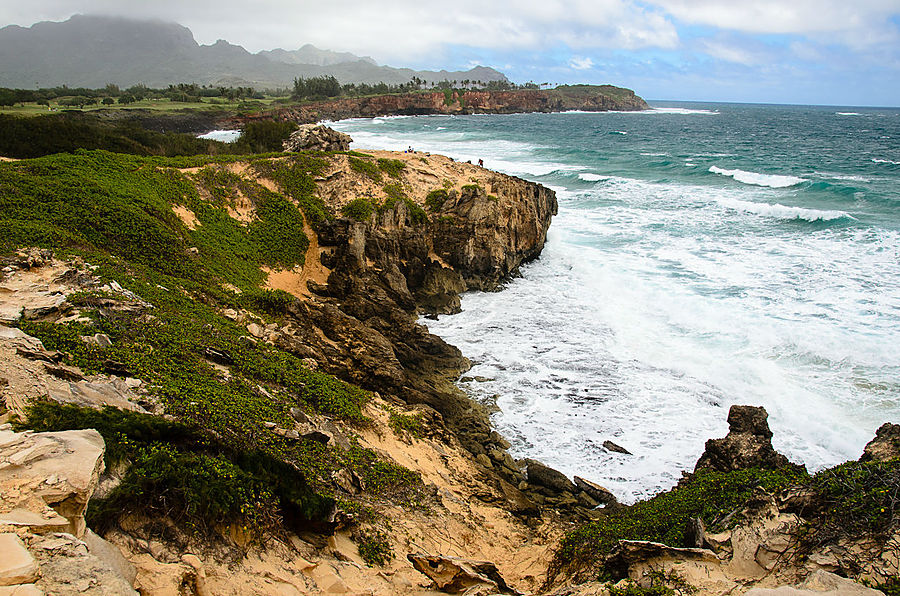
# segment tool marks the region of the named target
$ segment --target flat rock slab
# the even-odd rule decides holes
[[[21,584],[23,585],[5,586],[0,586],[0,596],[44,596],[44,592],[34,584]]]
[[[38,565],[21,540],[15,533],[2,533],[0,537],[0,586],[11,586],[19,584],[28,584],[37,580],[39,576]]]
[[[783,586],[775,588],[754,588],[748,591],[745,596],[883,596],[882,592],[865,586],[853,581],[822,570],[815,570],[803,583],[796,586]]]

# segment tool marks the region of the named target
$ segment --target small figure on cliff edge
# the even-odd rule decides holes
[[[484,164],[483,159],[479,159],[478,162],[479,167],[484,167]]]

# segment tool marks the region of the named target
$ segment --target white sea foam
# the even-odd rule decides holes
[[[560,205],[541,258],[527,265],[503,292],[465,294],[461,314],[423,322],[474,361],[470,375],[490,379],[462,384],[478,400],[497,401],[501,411],[493,417],[499,431],[511,441],[513,456],[538,458],[566,473],[601,482],[627,502],[676,484],[682,469],[691,469],[708,438],[725,436],[728,406],[739,402],[767,407],[776,449],[814,470],[857,457],[878,426],[900,413],[900,343],[896,342],[900,297],[900,231],[857,224],[846,211],[793,207],[772,201],[780,193],[766,186],[732,184],[726,178],[709,177],[702,186],[674,181],[657,183],[625,177],[630,170],[598,162],[583,168],[529,142],[517,131],[502,142],[455,123],[441,133],[414,127],[337,123],[369,148],[415,147],[465,159],[483,157],[488,166],[505,171],[566,172],[552,178]],[[600,446],[607,438],[630,449],[634,456],[611,454]],[[848,225],[795,225],[794,221],[828,222],[839,218]],[[708,167],[688,150],[670,152]]]
[[[718,115],[721,113],[718,110],[694,109],[675,107],[655,107],[640,113],[679,115]]]
[[[832,221],[844,218],[855,220],[853,216],[843,211],[835,210],[820,210],[774,204],[753,202],[725,196],[718,199],[719,203],[726,207],[747,213],[751,213],[763,216],[789,220],[799,219],[811,222],[824,221]]]
[[[841,116],[862,116],[863,114],[856,112],[837,112],[834,114]]]
[[[578,178],[584,181],[591,182],[595,182],[606,179],[607,177],[592,173],[578,173]]]
[[[796,185],[806,181],[805,179],[793,176],[764,174],[736,169],[725,169],[714,166],[709,167],[710,172],[734,178],[736,180],[745,184],[775,188],[784,188]]]
[[[883,164],[900,165],[900,161],[889,160],[885,159],[873,158],[870,160],[875,163]]]
[[[626,131],[621,131],[615,130],[617,131],[611,131],[610,134],[626,135],[629,133]]]
[[[198,136],[197,138],[218,141],[228,143],[235,142],[241,135],[243,131],[237,130],[214,130]]]

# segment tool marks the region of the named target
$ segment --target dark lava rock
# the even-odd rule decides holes
[[[538,461],[531,459],[526,459],[528,483],[544,487],[560,493],[565,492],[575,493],[577,490],[574,484],[562,473],[545,465]]]
[[[633,454],[623,447],[611,441],[607,440],[602,443],[602,446],[609,451],[629,455]]]
[[[710,469],[724,472],[754,467],[772,469],[793,465],[785,456],[775,451],[771,442],[772,433],[767,422],[768,413],[761,407],[735,405],[731,407],[728,417],[729,433],[725,438],[707,440],[705,451],[696,464],[695,471]]]
[[[582,491],[594,500],[601,504],[608,505],[617,503],[617,499],[613,493],[607,489],[595,483],[577,476],[574,476],[574,483],[578,489]]]

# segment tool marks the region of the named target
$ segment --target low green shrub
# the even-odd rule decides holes
[[[400,179],[401,173],[405,168],[406,166],[405,162],[395,159],[379,158],[377,161],[377,165],[380,170],[385,173],[391,178]]]
[[[357,541],[358,551],[363,560],[371,567],[378,566],[383,566],[390,562],[394,557],[394,553],[387,535],[383,532],[378,530],[360,531],[356,537]]]
[[[373,181],[377,183],[381,183],[383,179],[381,172],[376,162],[368,160],[350,156],[348,158],[351,169],[370,178]]]
[[[345,216],[358,221],[368,221],[372,214],[375,212],[376,208],[370,199],[364,197],[360,197],[353,200],[342,208],[342,214]]]
[[[567,533],[557,549],[550,567],[550,576],[553,577],[562,571],[581,577],[588,577],[601,571],[599,565],[620,540],[644,540],[658,542],[677,547],[684,546],[684,531],[690,518],[700,517],[712,528],[727,515],[742,506],[756,489],[772,492],[807,480],[808,476],[792,468],[777,470],[748,469],[724,473],[706,470],[698,472],[671,490],[631,506],[613,509],[605,513],[602,518],[585,524]]]
[[[425,204],[428,209],[435,212],[440,211],[446,201],[449,197],[448,192],[444,189],[437,189],[427,193]]]

